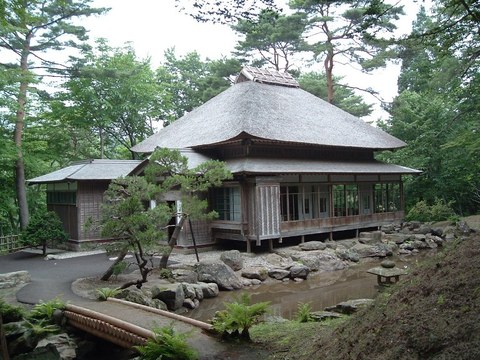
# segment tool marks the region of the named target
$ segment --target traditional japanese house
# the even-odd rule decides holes
[[[210,244],[220,239],[246,242],[248,252],[252,242],[258,245],[267,240],[272,247],[273,241],[295,236],[303,240],[305,236],[320,234],[332,238],[334,232],[374,227],[400,220],[404,217],[402,174],[416,174],[417,170],[378,161],[374,157],[377,151],[398,149],[407,145],[400,140],[299,88],[299,83],[288,74],[248,67],[244,67],[237,79],[236,84],[132,148],[137,153],[149,154],[159,147],[178,149],[195,164],[207,159],[223,160],[234,175],[233,181],[226,182],[223,187],[212,190],[209,195],[210,206],[218,212],[219,218],[214,221],[194,224],[197,243]],[[191,246],[191,239],[186,235],[179,240],[178,246]]]
[[[119,177],[129,175],[143,162],[139,160],[114,160],[97,159],[77,162],[71,165],[51,173],[28,180],[28,184],[46,184],[47,210],[57,212],[69,237],[68,246],[72,249],[80,249],[82,245],[91,242],[103,241],[99,231],[98,222],[100,217],[101,205],[103,201],[103,194],[112,180]],[[90,222],[93,226],[85,226]]]

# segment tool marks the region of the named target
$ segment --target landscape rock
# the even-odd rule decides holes
[[[171,271],[176,282],[193,284],[197,282],[198,280],[198,276],[197,272],[187,269],[175,269]]]
[[[48,344],[45,346],[36,348],[32,351],[15,356],[14,360],[62,360],[59,353],[54,345]]]
[[[327,246],[324,242],[318,241],[310,241],[303,243],[299,244],[299,248],[304,251],[323,250],[325,250]]]
[[[342,317],[342,314],[338,313],[339,312],[325,311],[313,311],[315,312],[311,312],[311,317],[315,320],[313,321],[319,322],[324,321],[329,319],[333,319]]]
[[[152,298],[160,300],[164,302],[169,310],[176,310],[182,307],[185,297],[182,284],[176,283],[172,284],[156,285],[151,288],[152,293]]]
[[[360,258],[373,257],[385,257],[389,254],[389,249],[383,244],[378,244],[370,245],[358,243],[350,249],[354,250],[353,251],[357,252]]]
[[[363,244],[373,244],[380,243],[382,239],[382,232],[380,231],[375,231],[371,232],[360,232],[358,241]]]
[[[183,306],[188,309],[194,309],[196,308],[195,303],[192,299],[188,298],[185,298],[183,302]]]
[[[267,262],[276,267],[285,269],[293,265],[293,262],[290,256],[282,256],[277,253],[272,253],[265,256],[266,263]]]
[[[293,253],[291,256],[293,260],[304,265],[308,267],[310,271],[334,271],[344,269],[346,266],[345,262],[339,259],[336,255],[334,251],[330,250],[328,251],[314,251]]]
[[[31,281],[31,277],[28,271],[14,271],[16,272],[12,272],[0,274],[0,289],[11,288],[21,284],[27,283]]]
[[[51,335],[39,341],[36,348],[48,347],[46,346],[50,344],[54,346],[59,354],[59,358],[63,360],[71,360],[76,359],[76,355],[77,345],[75,341],[69,335],[65,333]]]
[[[241,273],[242,276],[248,279],[257,279],[261,281],[265,281],[267,279],[268,275],[268,270],[263,267],[250,267],[243,269]]]
[[[143,291],[135,288],[128,288],[120,291],[115,297],[116,298],[121,299],[135,303],[156,308],[166,308],[166,305],[156,302],[152,299],[152,295],[145,294]]]
[[[212,298],[218,296],[219,292],[219,288],[217,284],[215,283],[204,283],[200,282],[197,284],[201,289],[203,294],[203,298]]]
[[[293,265],[290,269],[290,277],[293,279],[302,278],[300,279],[305,279],[307,278],[310,271],[309,267],[306,266],[301,264],[297,264],[299,265]]]
[[[239,278],[231,268],[221,261],[200,261],[196,266],[196,270],[198,274],[198,280],[202,282],[212,283],[216,283],[220,289],[225,290],[234,290],[242,288],[242,284]]]
[[[262,283],[261,280],[257,279],[252,279],[250,280],[252,285],[255,286],[257,286],[261,284]]]
[[[282,269],[274,268],[275,269],[271,269],[268,271],[268,275],[272,278],[277,280],[281,280],[290,276],[290,271]]]
[[[226,251],[221,254],[220,256],[220,260],[221,260],[234,271],[237,271],[242,269],[243,265],[243,260],[240,251],[236,250],[229,250],[231,251]]]
[[[195,288],[193,284],[183,283],[182,282],[183,291],[186,299],[187,298],[192,299],[196,298],[196,292]]]
[[[374,299],[356,299],[354,300],[350,300],[343,302],[340,303],[336,305],[328,307],[325,308],[325,311],[330,311],[348,315],[352,314],[356,312],[360,309],[364,307],[368,306],[373,303]]]
[[[360,257],[356,251],[349,249],[344,248],[346,247],[340,246],[336,249],[335,253],[339,259],[347,261],[358,262],[360,261]]]

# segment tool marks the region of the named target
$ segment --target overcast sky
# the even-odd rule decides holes
[[[189,52],[196,51],[204,58],[216,59],[225,56],[229,56],[237,41],[237,37],[228,26],[219,24],[199,23],[192,18],[180,12],[175,6],[175,0],[95,0],[92,6],[101,7],[110,7],[111,11],[107,15],[85,19],[82,23],[89,31],[90,37],[94,39],[102,37],[108,39],[111,46],[121,46],[130,41],[140,58],[150,57],[152,61],[152,66],[157,67],[163,59],[163,54],[166,49],[174,46],[178,55],[183,55]],[[397,79],[399,72],[399,66],[389,66],[385,69],[381,69],[370,75],[362,74],[354,70],[348,65],[343,66],[337,65],[334,70],[336,75],[346,76],[345,81],[350,85],[363,88],[370,87],[380,92],[381,97],[387,101],[391,101],[397,92]],[[399,4],[405,4],[408,15],[398,25],[402,32],[409,32],[412,21],[415,17],[417,7],[412,0],[400,0]],[[380,117],[385,118],[387,114],[381,111],[378,102],[372,96],[364,95],[366,103],[375,103],[375,113],[367,120],[376,120]],[[321,63],[315,70],[321,71]]]

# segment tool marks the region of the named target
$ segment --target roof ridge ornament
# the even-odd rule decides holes
[[[263,69],[249,66],[245,66],[241,71],[236,80],[235,83],[238,83],[246,81],[250,81],[274,85],[299,88],[300,84],[287,72],[282,72],[272,69]]]

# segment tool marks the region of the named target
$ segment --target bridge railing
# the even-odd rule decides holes
[[[154,333],[151,331],[138,326],[110,316],[88,309],[71,304],[67,304],[64,313],[70,325],[103,339],[125,348],[130,348],[137,345],[144,345],[147,340],[154,337]]]

